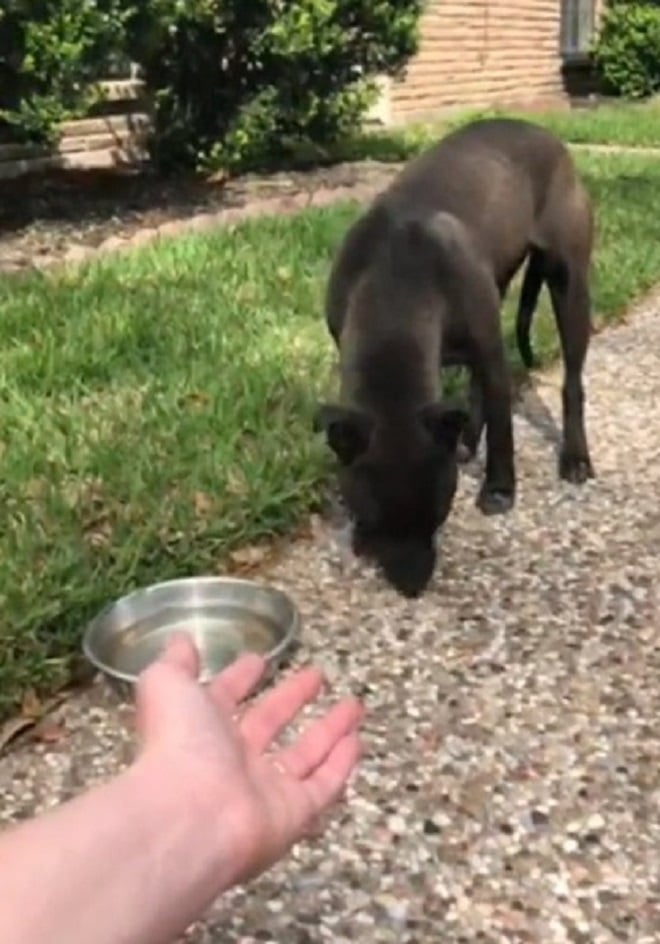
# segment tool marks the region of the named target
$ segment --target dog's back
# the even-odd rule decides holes
[[[543,128],[524,120],[500,118],[476,121],[447,135],[434,146],[408,164],[380,199],[392,218],[396,219],[403,213],[426,218],[440,210],[453,215],[465,224],[491,265],[498,285],[505,283],[520,265],[531,241],[543,240],[545,217],[555,191],[579,186],[569,152],[561,141]]]
[[[414,219],[427,223],[439,214],[456,219],[465,228],[473,253],[488,267],[501,295],[534,246],[544,251],[565,237],[573,242],[562,251],[584,261],[590,256],[593,226],[589,201],[579,180],[568,148],[553,134],[529,121],[507,118],[477,120],[445,136],[439,142],[410,162],[349,230],[332,269],[326,297],[326,319],[337,344],[343,329],[350,295],[360,279],[405,220]],[[526,289],[527,300],[536,298],[541,287],[535,271],[530,271]],[[526,305],[520,333],[526,360],[530,304]]]

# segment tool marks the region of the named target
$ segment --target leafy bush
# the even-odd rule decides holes
[[[55,136],[60,121],[84,112],[95,94],[93,82],[112,70],[114,62],[130,60],[142,63],[154,121],[152,154],[162,166],[198,165],[230,171],[263,166],[306,150],[308,157],[353,128],[375,94],[374,79],[379,74],[396,75],[416,48],[417,21],[425,0],[151,0],[5,0],[0,11],[0,123],[25,139],[47,141]]]
[[[193,0],[152,0],[142,4],[131,23],[131,57],[141,63],[152,100],[155,129],[152,152],[161,165],[194,164],[229,171],[263,166],[290,156],[311,143],[319,149],[351,130],[374,97],[374,77],[379,74],[397,74],[416,48],[417,22],[424,0]]]
[[[660,90],[660,7],[655,3],[632,3],[619,0],[606,8],[594,49],[594,59],[601,75],[609,90],[617,94],[636,99],[646,97]]]
[[[91,101],[90,81],[100,78],[111,55],[124,44],[124,23],[131,10],[126,0],[4,0],[0,13],[0,125],[10,126],[16,137],[31,140],[48,140],[54,137],[58,122],[84,111]]]

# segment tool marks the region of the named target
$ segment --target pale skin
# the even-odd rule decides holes
[[[277,748],[275,738],[322,691],[323,677],[315,668],[304,669],[285,679],[241,713],[239,704],[254,690],[264,671],[264,661],[256,655],[245,655],[206,686],[198,684],[198,655],[188,636],[174,637],[161,659],[144,672],[137,685],[136,718],[142,746],[138,757],[124,773],[50,812],[0,833],[0,941],[28,944],[171,944],[222,892],[267,870],[310,832],[319,818],[339,800],[360,755],[359,727],[363,708],[354,698],[343,699],[313,723],[288,747]]]

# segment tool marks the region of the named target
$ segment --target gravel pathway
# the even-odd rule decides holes
[[[431,591],[419,602],[400,600],[371,573],[347,562],[329,525],[319,523],[314,537],[293,546],[274,567],[273,578],[295,594],[305,617],[302,659],[312,657],[325,667],[337,689],[361,692],[368,704],[368,751],[359,777],[329,831],[248,890],[223,901],[188,937],[194,942],[303,944],[357,942],[600,944],[625,941],[647,944],[660,940],[660,638],[656,585],[660,544],[660,425],[655,412],[660,402],[660,299],[655,297],[622,326],[594,338],[588,366],[588,429],[598,478],[579,491],[557,481],[554,451],[560,375],[555,371],[537,377],[516,419],[519,496],[515,512],[496,521],[475,510],[476,470],[464,474],[459,499],[444,536],[442,564]],[[130,754],[128,716],[99,685],[70,703],[60,713],[66,737],[22,747],[0,761],[1,816],[12,820],[49,806],[122,765]]]

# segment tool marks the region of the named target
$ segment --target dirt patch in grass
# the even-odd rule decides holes
[[[302,208],[320,191],[351,187],[377,185],[393,173],[393,168],[367,159],[304,171],[289,171],[266,176],[250,175],[224,182],[214,182],[196,177],[163,179],[145,172],[72,171],[37,174],[14,181],[0,181],[0,272],[18,272],[43,267],[62,260],[76,248],[99,248],[106,242],[133,238],[137,233],[192,218],[199,214],[238,209],[273,198],[293,197]]]

